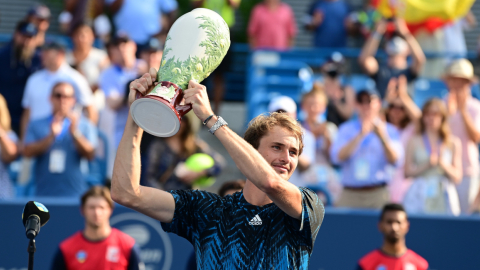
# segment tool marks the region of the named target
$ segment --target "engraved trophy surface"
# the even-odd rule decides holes
[[[194,80],[200,83],[214,71],[222,61],[227,52],[230,45],[230,35],[228,26],[220,15],[210,9],[198,8],[176,19],[167,36],[162,60],[157,76],[158,85],[148,94],[139,98],[132,103],[130,110],[133,119],[142,129],[151,134],[160,137],[170,137],[177,133],[180,127],[181,117],[191,110],[191,105],[181,105],[183,98],[183,89],[187,89],[189,80]]]

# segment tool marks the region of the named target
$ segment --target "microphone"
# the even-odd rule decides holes
[[[29,201],[25,206],[22,215],[22,220],[26,230],[26,235],[28,239],[34,239],[38,234],[40,230],[40,227],[44,226],[48,222],[50,215],[48,209],[42,204],[38,202],[33,201]]]

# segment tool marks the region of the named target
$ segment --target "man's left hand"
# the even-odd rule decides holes
[[[188,89],[184,90],[184,94],[185,104],[191,104],[194,112],[197,117],[202,121],[203,121],[211,115],[213,114],[206,89],[206,87],[200,84],[193,80],[189,81]]]

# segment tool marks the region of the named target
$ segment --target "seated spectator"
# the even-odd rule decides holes
[[[438,99],[430,99],[423,107],[422,111],[423,115],[419,125],[419,129],[409,142],[406,152],[405,165],[405,176],[413,178],[413,183],[405,197],[405,204],[406,210],[410,213],[426,213],[460,215],[460,209],[458,195],[455,187],[462,179],[461,148],[461,144],[458,138],[452,136],[448,127],[448,115],[446,107],[442,100]]]
[[[358,114],[358,119],[348,121],[340,126],[336,140],[331,147],[330,156],[333,163],[339,165],[342,171],[341,181],[344,188],[336,206],[345,207],[368,208],[380,208],[389,201],[389,194],[386,185],[390,182],[394,168],[399,166],[403,160],[403,149],[398,131],[393,125],[383,122],[380,118],[381,103],[378,92],[374,90],[362,90],[356,94],[356,107]]]
[[[387,41],[385,46],[385,50],[388,56],[386,65],[379,65],[378,61],[374,58],[381,40],[386,31],[387,23],[385,19],[378,20],[375,30],[367,40],[359,57],[359,63],[362,67],[367,75],[371,76],[374,80],[382,98],[385,97],[387,86],[391,78],[405,75],[408,82],[412,82],[419,74],[425,62],[425,56],[419,44],[409,31],[404,20],[396,17],[395,22],[396,34]],[[407,59],[410,53],[412,54],[412,63],[409,67]]]
[[[36,46],[43,46],[45,43],[45,36],[48,29],[49,30],[51,13],[49,8],[45,5],[41,4],[36,4],[30,8],[27,14],[26,21],[35,24],[38,30],[38,34],[35,37],[36,42]]]
[[[345,62],[343,55],[335,51],[331,56],[329,60],[323,65],[321,69],[324,76],[323,78],[324,88],[328,98],[328,102],[326,110],[326,120],[333,123],[338,127],[352,116],[354,110],[355,98],[354,90],[349,86],[342,85],[341,76],[344,70]]]
[[[465,59],[459,59],[452,62],[448,67],[444,76],[444,80],[449,90],[449,93],[446,101],[449,114],[449,125],[453,135],[460,139],[461,146],[463,173],[463,178],[457,189],[462,213],[466,213],[470,205],[479,191],[479,155],[478,144],[480,141],[480,101],[472,97],[471,92],[471,85],[478,80],[474,75],[472,63]]]
[[[415,125],[422,115],[420,110],[409,96],[407,89],[407,81],[405,76],[402,75],[397,78],[392,78],[389,83],[385,99],[387,107],[385,111],[385,117],[386,121],[396,127],[400,133],[400,139],[405,150],[410,139],[415,134],[416,125]],[[405,178],[403,166],[399,166],[395,171],[393,178],[389,186],[391,201],[397,203],[401,203],[405,194],[412,182],[409,178]]]
[[[24,110],[22,117],[22,126],[21,134],[24,135],[27,125],[31,121],[45,118],[52,114],[52,105],[49,101],[51,96],[51,90],[55,84],[60,81],[64,81],[68,82],[74,87],[75,93],[75,97],[79,105],[83,106],[87,112],[87,116],[91,121],[95,123],[97,118],[97,112],[93,104],[92,97],[92,92],[86,80],[80,73],[69,66],[65,61],[65,49],[61,44],[54,42],[49,42],[43,48],[41,52],[42,62],[44,69],[34,73],[27,81],[23,98],[22,103]]]
[[[123,134],[124,127],[126,123],[129,109],[126,102],[128,93],[127,89],[127,85],[142,74],[148,71],[146,63],[141,60],[136,59],[135,55],[136,51],[136,44],[126,36],[120,35],[115,37],[107,46],[108,53],[111,61],[111,66],[107,68],[100,74],[99,81],[99,87],[104,91],[106,99],[106,107],[102,114],[102,118],[100,122],[100,129],[106,133],[111,143],[111,149],[115,149],[118,145]]]
[[[203,141],[196,136],[200,125],[198,118],[192,112],[187,114],[182,118],[180,130],[174,136],[165,138],[155,138],[152,142],[149,150],[147,170],[147,185],[165,190],[187,189],[191,189],[196,180],[206,176],[209,177],[218,175],[225,166],[225,161],[223,157],[212,149]],[[185,162],[188,158],[197,153],[205,153],[214,159],[214,165],[208,169],[199,171],[195,171],[186,166]]]
[[[326,95],[321,88],[315,88],[303,96],[301,105],[302,111],[306,114],[306,118],[302,123],[303,128],[311,132],[315,138],[315,161],[303,176],[304,183],[308,183],[307,187],[314,187],[320,184],[325,184],[334,197],[337,198],[341,190],[337,173],[332,167],[330,162],[329,153],[332,142],[335,140],[338,129],[335,124],[324,120],[320,120],[322,115],[325,111],[328,102]]]
[[[166,34],[176,18],[178,2],[174,0],[145,0],[140,3],[135,0],[105,0],[105,4],[109,9],[113,15],[113,20],[117,33],[124,33],[136,43],[139,49],[149,41],[151,37],[155,36],[157,37],[161,35],[163,36],[162,41],[165,42]],[[164,14],[165,18],[162,18],[162,14]]]
[[[383,236],[383,243],[382,247],[369,253],[359,260],[358,266],[358,270],[405,269],[428,270],[428,263],[425,259],[406,247],[405,237],[409,230],[410,224],[406,213],[403,207],[398,204],[388,204],[383,207],[378,224],[378,228]]]
[[[10,114],[5,100],[1,94],[0,96],[0,200],[4,199],[8,199],[14,197],[15,193],[14,187],[9,175],[7,167],[9,163],[13,161],[17,157],[18,151],[16,143],[18,139],[15,133],[11,130],[10,123],[11,123]]]
[[[35,25],[22,21],[17,24],[12,40],[0,49],[0,94],[4,96],[8,105],[12,117],[11,121],[12,129],[18,135],[20,132],[20,122],[23,109],[22,104],[22,100],[26,83],[30,75],[41,68],[41,63],[40,54],[36,47],[35,37],[37,33],[37,29]]]
[[[34,178],[36,185],[36,196],[79,197],[87,188],[87,184],[80,169],[81,158],[85,158],[90,160],[94,158],[94,152],[98,136],[96,128],[86,118],[82,117],[80,113],[74,111],[75,103],[75,91],[72,85],[66,82],[61,82],[54,85],[51,90],[50,101],[53,110],[49,116],[40,119],[34,120],[29,124],[25,138],[25,144],[24,155],[27,157],[36,157],[36,162],[34,168]]]
[[[298,186],[305,187],[309,184],[305,180],[306,175],[303,174],[309,169],[312,164],[315,164],[315,136],[308,130],[302,127],[303,137],[303,144],[304,146],[302,154],[298,157],[298,161],[297,168],[290,177],[289,182]],[[297,120],[297,106],[294,100],[287,96],[280,96],[271,100],[268,107],[269,112],[285,113],[293,119]]]
[[[349,18],[350,9],[347,3],[342,0],[321,0],[315,2],[310,8],[307,21],[306,28],[310,30],[314,31],[314,46],[320,48],[342,48],[347,46],[347,31],[351,24],[348,18]]]
[[[68,64],[77,70],[83,75],[84,75],[93,93],[96,110],[101,110],[105,105],[105,97],[102,90],[98,86],[98,82],[101,71],[110,65],[107,53],[104,51],[93,47],[94,39],[94,34],[92,28],[86,24],[83,23],[76,26],[73,30],[71,35],[74,46],[73,51],[67,52],[66,57]]]
[[[52,263],[51,270],[66,270],[89,269],[105,270],[109,269],[124,270],[136,270],[145,269],[145,266],[141,260],[140,255],[140,251],[133,238],[127,234],[118,229],[110,227],[110,219],[114,207],[114,203],[107,187],[98,186],[94,186],[81,196],[81,202],[80,211],[85,220],[84,230],[77,232],[68,238],[61,242]]]
[[[237,192],[241,192],[243,189],[245,184],[245,180],[234,180],[232,181],[228,181],[223,184],[222,185],[219,189],[218,194],[219,196],[224,197],[230,195],[231,195]]]
[[[256,5],[252,10],[248,27],[248,35],[250,47],[253,49],[270,49],[285,50],[293,46],[295,37],[297,32],[295,18],[292,10],[290,6],[280,0],[264,0],[263,2]]]

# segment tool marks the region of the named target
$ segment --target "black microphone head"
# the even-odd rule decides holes
[[[28,219],[31,215],[35,215],[39,216],[41,226],[44,226],[48,221],[50,217],[50,215],[48,209],[42,204],[38,202],[33,201],[29,201],[25,206],[22,215],[22,220],[25,227]]]

